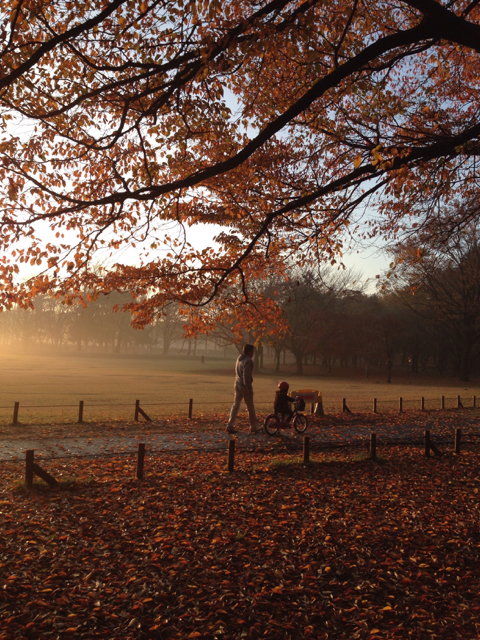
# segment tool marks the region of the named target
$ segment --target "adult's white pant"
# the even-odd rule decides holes
[[[253,389],[250,393],[246,388],[235,387],[234,394],[234,402],[231,409],[228,424],[228,428],[233,428],[239,411],[242,400],[244,400],[248,410],[250,426],[253,428],[257,428],[257,421],[254,403]]]

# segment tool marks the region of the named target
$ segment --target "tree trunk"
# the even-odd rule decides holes
[[[254,372],[257,373],[259,372],[260,366],[260,350],[261,349],[257,348],[254,353]]]
[[[412,352],[411,361],[411,372],[417,374],[419,373],[419,352],[418,345],[415,345]]]
[[[459,380],[463,382],[468,382],[469,380],[470,369],[472,348],[473,344],[468,339],[464,339],[459,356]]]
[[[392,367],[392,359],[390,358],[388,358],[387,363],[387,383],[391,383]]]
[[[304,375],[303,363],[303,359],[302,354],[293,354],[295,355],[296,365],[296,371],[297,375],[302,376]]]

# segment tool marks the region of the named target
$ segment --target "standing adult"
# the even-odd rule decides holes
[[[257,425],[257,421],[253,397],[253,370],[254,364],[253,360],[254,346],[250,344],[246,344],[243,349],[243,353],[238,358],[236,362],[235,369],[234,402],[231,409],[229,419],[226,430],[229,433],[235,433],[235,421],[237,417],[242,399],[244,400],[248,410],[250,426],[250,433],[257,433],[259,430]]]

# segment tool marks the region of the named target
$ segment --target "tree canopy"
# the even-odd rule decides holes
[[[2,19],[0,97],[0,192],[2,305],[29,304],[32,294],[51,292],[71,300],[100,292],[131,291],[134,296],[130,309],[139,325],[150,322],[167,301],[176,300],[200,323],[204,305],[216,317],[233,307],[245,323],[247,312],[270,318],[275,304],[252,291],[249,283],[283,272],[286,264],[331,261],[340,256],[350,233],[391,237],[420,228],[427,231],[441,208],[455,197],[474,201],[478,187],[477,162],[480,128],[478,57],[480,50],[480,9],[478,1],[394,0],[388,3],[371,0],[295,1],[185,0],[78,0],[2,0],[0,4]],[[222,225],[213,248],[200,251],[186,241],[184,229],[200,224]],[[22,261],[45,271],[26,282],[19,282],[15,275]],[[135,266],[121,263],[121,248],[132,245],[143,252]],[[109,268],[98,269],[98,257],[112,256]]]

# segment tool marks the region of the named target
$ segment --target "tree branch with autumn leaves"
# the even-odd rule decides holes
[[[128,288],[136,298],[131,306],[139,324],[150,321],[172,298],[193,309],[213,304],[218,300],[245,305],[256,300],[256,280],[283,272],[286,263],[337,259],[342,249],[345,229],[364,214],[384,236],[407,231],[413,201],[434,199],[439,204],[453,198],[472,197],[478,182],[477,161],[480,126],[479,83],[476,72],[480,44],[480,12],[476,3],[441,4],[432,0],[399,0],[387,9],[379,2],[340,2],[328,8],[317,2],[156,2],[118,0],[98,6],[89,0],[75,3],[50,0],[39,9],[34,2],[0,3],[7,25],[2,60],[6,72],[0,80],[0,155],[2,251],[3,304],[27,303],[37,291],[72,297],[72,291],[97,293]],[[161,253],[165,224],[182,229],[202,223],[224,226],[213,251],[199,252],[180,236]],[[116,260],[119,248],[133,243],[144,247],[135,267]],[[26,283],[15,280],[19,259],[47,269]],[[110,269],[94,268],[97,251],[103,248],[110,257]],[[44,240],[46,227],[60,240]],[[21,239],[23,248],[9,259]]]

